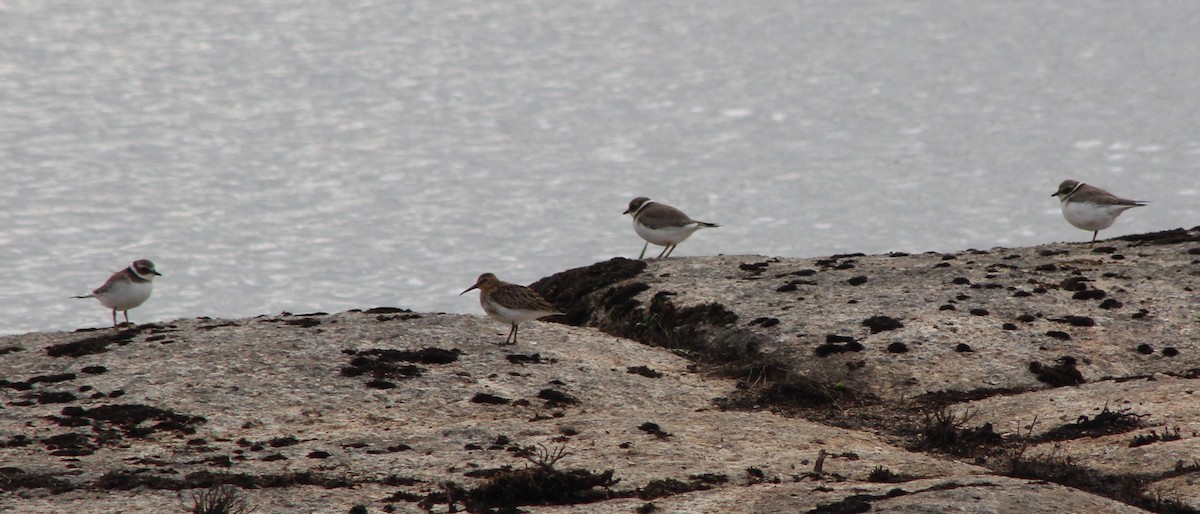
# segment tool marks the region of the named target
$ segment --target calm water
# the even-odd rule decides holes
[[[153,298],[131,316],[141,322],[200,316],[234,317],[389,305],[425,311],[479,312],[475,294],[456,296],[484,270],[519,283],[615,256],[636,257],[643,245],[620,214],[631,197],[644,194],[724,227],[695,234],[674,255],[745,254],[816,256],[842,252],[939,251],[1087,239],[1091,235],[1066,225],[1051,194],[1061,179],[1073,177],[1154,205],[1130,212],[1102,236],[1200,225],[1200,48],[1195,44],[1200,2],[1040,1],[1036,2],[918,1],[451,1],[140,0],[93,2],[0,0],[0,306],[0,334],[106,325],[109,314],[93,300],[72,300],[136,258],[151,258],[163,273]]]

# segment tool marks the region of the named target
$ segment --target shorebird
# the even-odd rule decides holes
[[[76,296],[73,298],[96,298],[103,306],[112,309],[113,326],[117,328],[117,311],[123,311],[126,324],[130,323],[128,316],[128,310],[140,306],[150,297],[153,287],[153,278],[162,275],[156,271],[153,261],[142,259],[135,261],[128,267],[113,274],[104,284],[87,295]]]
[[[463,291],[460,295],[475,289],[480,291],[480,303],[486,314],[492,318],[512,325],[504,344],[516,344],[519,323],[553,315],[562,315],[559,311],[536,292],[526,287],[501,281],[493,273],[485,273],[479,276],[475,284]]]
[[[671,206],[651,201],[646,197],[637,197],[630,202],[627,210],[621,214],[631,214],[633,218],[633,226],[636,233],[649,244],[653,244],[665,247],[657,258],[664,258],[669,256],[677,245],[688,238],[694,232],[702,228],[715,227],[720,225],[694,220],[681,211]]]
[[[1098,235],[1098,231],[1110,227],[1123,212],[1134,207],[1145,206],[1147,202],[1131,200],[1119,197],[1099,188],[1073,180],[1064,180],[1052,196],[1059,197],[1061,204],[1061,211],[1066,220],[1075,227],[1093,232],[1093,238],[1091,242],[1095,242]]]

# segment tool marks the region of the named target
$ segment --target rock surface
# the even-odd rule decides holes
[[[189,512],[199,495],[217,494],[220,483],[261,512],[384,512],[522,510],[530,512],[1159,512],[1196,512],[1200,507],[1200,409],[1195,392],[1200,365],[1195,288],[1200,287],[1200,231],[1194,228],[1100,242],[944,254],[853,256],[807,259],[724,256],[643,262],[618,259],[548,277],[532,286],[567,313],[558,323],[528,323],[517,346],[498,346],[508,328],[483,317],[416,313],[392,309],[227,320],[193,319],[126,329],[0,337],[0,512]]]

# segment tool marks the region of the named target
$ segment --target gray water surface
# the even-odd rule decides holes
[[[93,300],[72,300],[136,258],[152,258],[163,274],[150,301],[130,314],[135,322],[397,306],[423,311],[480,312],[474,293],[457,297],[483,271],[520,283],[616,256],[636,257],[643,245],[621,213],[632,196],[647,195],[723,227],[696,233],[674,255],[749,254],[801,257],[850,252],[945,251],[1091,239],[1064,221],[1051,194],[1062,179],[1075,178],[1153,205],[1128,212],[1101,237],[1199,225],[1200,103],[1200,2],[1016,1],[560,1],[83,1],[2,0],[0,15],[0,334],[106,326],[110,314]]]

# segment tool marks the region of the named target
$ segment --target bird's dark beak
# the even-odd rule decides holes
[[[1056,197],[1061,193],[1057,192],[1056,192],[1051,195],[1052,197]]]
[[[629,214],[631,210],[627,209],[623,212],[622,211],[622,215]]]
[[[153,271],[153,274],[157,276],[162,276],[162,274],[156,271]]]
[[[474,285],[465,290],[461,293],[460,292],[460,296],[470,291],[478,288],[478,283]]]

